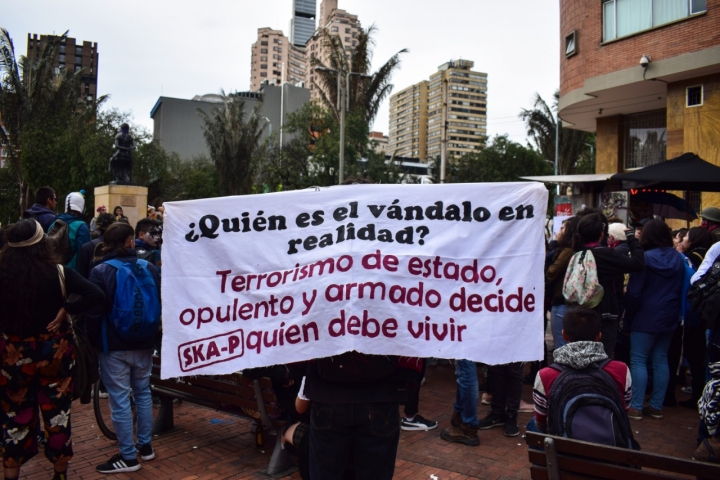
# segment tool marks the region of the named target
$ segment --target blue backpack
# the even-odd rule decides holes
[[[116,288],[113,306],[109,316],[115,331],[122,340],[129,342],[146,339],[153,336],[158,332],[160,324],[160,315],[159,292],[152,274],[148,268],[148,261],[138,259],[136,262],[125,262],[115,259],[104,262],[116,268]],[[105,352],[107,353],[107,337],[104,333],[103,338]],[[103,331],[105,328],[105,323],[103,323]]]

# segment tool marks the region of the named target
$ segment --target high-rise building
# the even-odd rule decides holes
[[[330,53],[325,46],[322,32],[326,31],[330,34],[339,37],[348,58],[357,43],[357,36],[363,30],[357,16],[337,8],[337,0],[323,0],[320,9],[320,23],[316,32],[308,42],[306,48],[307,62],[306,79],[313,99],[320,99],[320,93],[314,83],[318,78],[313,69],[311,58],[315,57],[325,64],[329,64]]]
[[[455,158],[482,148],[486,142],[487,106],[487,74],[473,71],[474,62],[469,60],[458,60],[448,62],[439,67],[437,72],[430,77],[428,88],[427,145],[427,157],[432,159],[440,156],[443,136],[443,126],[445,126],[447,143],[446,158]],[[442,108],[445,98],[446,108]]]
[[[290,41],[294,46],[304,47],[315,31],[316,27],[316,0],[293,0],[293,16],[291,20],[290,31]]]
[[[390,154],[394,154],[399,157],[410,158],[416,158],[422,161],[427,160],[427,120],[428,81],[424,80],[391,96],[390,101],[390,131],[387,149]]]
[[[73,38],[68,37],[61,42],[57,50],[54,65],[57,75],[64,71],[75,72],[82,71],[81,75],[80,96],[87,100],[95,100],[97,96],[97,85],[99,56],[97,43],[84,41],[80,44]],[[52,35],[46,35],[28,34],[26,56],[31,63],[37,61],[46,45],[59,37]]]
[[[389,135],[389,151],[400,157],[417,158],[422,162],[441,156],[443,133],[443,126],[446,130],[447,158],[456,158],[485,146],[486,131],[487,74],[473,71],[474,62],[467,60],[449,61],[439,67],[437,72],[431,76],[429,81],[422,81],[391,96],[390,100]]]
[[[258,33],[258,40],[252,45],[251,66],[251,91],[258,91],[264,84],[279,85],[288,82],[298,86],[305,83],[306,65],[305,48],[294,46],[285,36],[282,31],[269,28],[259,28]]]

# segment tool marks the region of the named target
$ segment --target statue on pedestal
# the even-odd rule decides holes
[[[132,153],[135,148],[134,140],[129,133],[129,127],[127,123],[122,123],[120,132],[115,136],[114,145],[116,150],[110,160],[110,169],[113,179],[110,183],[112,185],[134,185],[131,180],[132,164]]]

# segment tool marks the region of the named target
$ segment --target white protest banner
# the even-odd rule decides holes
[[[541,359],[543,355],[544,223],[548,194],[540,182],[442,185],[352,185],[299,191],[166,203],[162,276],[163,333],[161,378],[189,375],[230,373],[246,368],[288,363],[338,354],[350,350],[373,354],[466,359],[492,364]]]

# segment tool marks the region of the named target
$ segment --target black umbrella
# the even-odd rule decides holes
[[[653,214],[665,218],[672,218],[686,220],[693,220],[697,218],[696,212],[685,200],[670,193],[664,192],[646,191],[648,192],[640,192],[631,195],[630,199],[643,202],[652,205]]]
[[[610,179],[622,181],[623,189],[646,187],[668,190],[720,192],[720,167],[705,161],[693,153],[685,153],[679,157],[627,173],[614,174]]]

